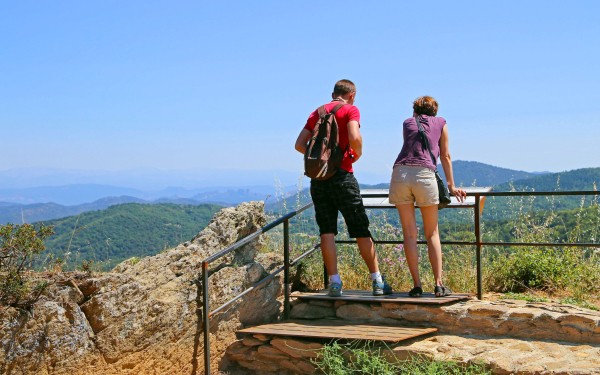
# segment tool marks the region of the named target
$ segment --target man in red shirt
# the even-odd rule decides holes
[[[379,270],[376,252],[369,228],[369,220],[366,214],[357,180],[354,176],[352,164],[362,156],[362,138],[360,132],[360,113],[357,107],[353,105],[356,93],[356,88],[353,82],[346,80],[340,80],[335,84],[331,103],[325,104],[325,108],[328,113],[339,103],[345,103],[335,114],[339,130],[339,144],[341,149],[345,151],[341,166],[334,176],[326,180],[318,180],[312,179],[310,190],[315,209],[315,216],[320,232],[322,257],[329,277],[328,295],[334,297],[342,296],[342,282],[337,269],[337,254],[335,242],[338,212],[342,213],[351,238],[356,238],[360,253],[368,268],[373,282],[373,295],[392,294],[392,289],[385,281]],[[298,136],[295,146],[296,150],[304,154],[314,128],[319,117],[316,110],[310,114],[306,124]]]

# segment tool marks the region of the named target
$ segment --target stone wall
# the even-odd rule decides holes
[[[495,374],[600,374],[600,312],[571,306],[552,303],[529,303],[524,301],[508,300],[494,302],[473,300],[442,306],[401,304],[397,303],[369,303],[315,300],[309,301],[296,300],[291,311],[291,319],[333,319],[389,325],[437,327],[439,332],[428,337],[412,339],[384,349],[384,354],[391,360],[404,360],[410,357],[418,356],[441,360],[452,360],[467,364],[475,362],[483,364]],[[260,335],[247,335],[228,348],[227,357],[249,373],[272,374],[313,374],[318,372],[313,360],[326,341],[309,339]]]
[[[357,303],[342,301],[296,301],[289,316],[293,319],[315,319],[335,317],[349,321],[353,320],[395,325],[437,327],[440,333],[512,337],[517,338],[600,344],[600,312],[569,305],[550,303],[530,303],[518,300],[490,301],[473,300],[440,306],[391,303]]]

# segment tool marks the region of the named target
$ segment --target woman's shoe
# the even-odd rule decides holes
[[[421,287],[415,287],[409,291],[408,294],[411,297],[420,297],[423,293],[423,291]]]
[[[448,296],[452,294],[452,291],[448,288],[444,286],[436,286],[434,289],[435,298],[436,297],[441,297]]]

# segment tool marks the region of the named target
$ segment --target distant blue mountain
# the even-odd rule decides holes
[[[168,189],[170,194],[177,193],[173,195],[150,200],[132,196],[126,195],[97,199],[92,202],[73,205],[58,204],[54,202],[25,204],[9,202],[0,202],[0,225],[8,223],[30,223],[63,218],[79,214],[84,212],[102,210],[117,204],[130,203],[160,204],[165,203],[188,205],[215,204],[222,206],[232,206],[243,202],[255,200],[268,200],[274,193],[265,187],[256,187],[256,190],[249,188],[238,189],[216,188],[191,190],[172,188]],[[81,188],[86,189],[85,184],[57,190],[51,189],[49,190],[58,197],[62,191],[69,191],[74,194]],[[176,194],[186,195],[195,194],[190,197],[181,197]],[[140,192],[140,196],[152,195]],[[167,194],[162,191],[154,194]],[[111,191],[118,191],[118,189],[111,189]],[[39,191],[43,191],[42,187]]]
[[[269,210],[282,211],[296,200],[305,201],[310,199],[306,190],[295,186],[280,187],[264,185],[248,186],[218,186],[191,188],[172,186],[156,191],[146,191],[133,188],[102,184],[84,184],[80,183],[60,186],[49,186],[0,189],[0,224],[11,222],[15,223],[32,222],[62,218],[89,211],[101,210],[120,203],[145,203],[149,204],[164,203],[187,204],[195,205],[206,203],[217,204],[221,206],[231,206],[245,201],[258,200],[265,201]],[[454,161],[452,165],[457,186],[497,186],[511,181],[523,184],[530,180],[540,181],[540,177],[549,176],[542,180],[557,181],[551,173],[539,172],[533,173],[492,166],[483,163],[468,161]],[[362,185],[363,188],[388,188],[388,181],[375,185]],[[5,172],[0,172],[0,176],[16,177]],[[566,187],[570,183],[565,179],[560,184]],[[439,166],[442,176],[444,170]],[[243,177],[239,181],[247,182]],[[300,194],[300,197],[290,196]]]
[[[62,205],[76,205],[88,202],[92,202],[107,197],[113,197],[126,196],[142,198],[146,193],[136,189],[120,187],[110,185],[94,184],[70,184],[72,185],[52,186],[46,186],[23,188],[0,189],[0,201],[5,202],[26,204],[41,203],[48,203],[50,202]]]

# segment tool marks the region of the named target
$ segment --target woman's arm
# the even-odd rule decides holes
[[[448,186],[449,192],[457,198],[461,202],[463,202],[466,196],[466,192],[462,189],[455,187],[453,175],[452,163],[451,156],[449,150],[449,139],[448,132],[446,124],[442,130],[440,141],[440,161],[442,165],[446,178]]]

